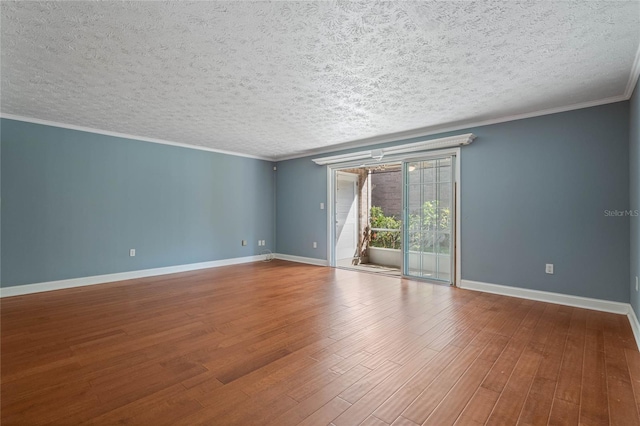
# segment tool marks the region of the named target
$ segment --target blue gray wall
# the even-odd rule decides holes
[[[604,210],[626,210],[629,204],[629,102],[614,104],[434,135],[433,138],[471,132],[478,136],[473,144],[462,149],[461,170],[462,186],[461,197],[462,279],[624,302],[629,301],[629,217],[606,217]],[[277,163],[277,249],[279,253],[326,259],[327,221],[326,210],[319,210],[319,202],[327,202],[326,167],[317,166],[307,157]],[[555,275],[544,274],[545,263],[554,263]],[[318,249],[312,249],[312,241],[319,241]],[[397,141],[405,144],[413,140]]]
[[[637,83],[632,97],[630,100],[630,132],[629,147],[630,189],[630,211],[640,211],[640,90]],[[631,304],[637,316],[640,317],[640,292],[636,292],[635,285],[636,277],[640,277],[640,217],[632,216],[630,219],[630,283]]]
[[[314,165],[310,157],[280,162],[275,177],[269,162],[1,119],[0,125],[2,214],[0,218],[2,286],[8,286],[247,256],[261,253],[256,240],[267,239],[267,247],[281,253],[326,260],[327,210],[320,210],[319,203],[326,202],[326,168]],[[462,275],[464,279],[626,302],[629,298],[629,286],[631,282],[632,303],[638,314],[640,302],[633,283],[638,272],[638,218],[605,216],[604,210],[638,209],[639,168],[638,95],[637,89],[632,101],[441,134],[432,138],[473,131],[479,138],[462,152]],[[555,275],[544,274],[544,263],[555,263]],[[128,257],[129,248],[137,248],[137,257]],[[241,247],[240,240],[249,240],[249,246]]]
[[[2,286],[10,286],[255,255],[263,250],[257,246],[257,239],[266,239],[268,249],[274,246],[275,180],[271,162],[21,122],[1,119],[1,190],[2,200],[1,233]],[[129,248],[136,248],[136,257],[129,257]],[[241,246],[241,239],[249,240],[246,247]]]

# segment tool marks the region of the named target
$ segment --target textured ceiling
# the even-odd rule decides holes
[[[146,2],[1,2],[1,109],[3,113],[273,158],[322,149],[330,145],[419,128],[519,114],[623,95],[639,44],[639,1],[510,2],[210,2],[176,3]]]

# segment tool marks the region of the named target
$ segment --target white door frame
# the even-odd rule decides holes
[[[340,177],[354,184],[354,199],[356,211],[356,230],[354,236],[354,252],[349,255],[352,259],[357,249],[358,251],[360,234],[359,228],[360,230],[359,222],[360,198],[359,189],[360,191],[359,182],[359,175],[357,174],[345,172],[341,170],[337,170],[335,174],[336,180]],[[335,248],[337,249],[338,241],[336,237],[333,242]],[[337,217],[334,221],[334,233],[337,226]],[[335,210],[335,198],[332,205]],[[335,212],[336,216],[337,216],[337,212]],[[345,221],[345,227],[347,224]],[[335,259],[336,263],[338,259]]]
[[[333,225],[335,222],[335,176],[336,172],[342,169],[357,168],[383,164],[396,163],[417,159],[428,159],[431,157],[440,157],[450,155],[454,155],[456,159],[455,174],[454,178],[456,183],[455,234],[456,247],[455,254],[455,278],[454,285],[460,287],[462,278],[461,273],[462,268],[461,247],[461,237],[462,231],[460,218],[462,209],[461,200],[461,148],[446,149],[420,152],[422,153],[414,152],[410,153],[384,157],[384,161],[378,161],[374,159],[367,159],[327,165],[327,198],[328,202],[327,221],[327,257],[330,266],[336,267],[334,240],[335,242],[335,228]],[[404,193],[402,202],[404,207]]]
[[[409,189],[407,183],[408,173],[407,166],[411,163],[419,163],[444,159],[451,158],[451,198],[452,202],[451,209],[454,214],[454,221],[451,227],[452,236],[450,241],[457,246],[456,235],[457,200],[452,197],[457,191],[456,169],[457,161],[455,154],[448,154],[442,156],[430,155],[409,160],[403,163],[403,216],[402,220],[404,225],[409,223],[409,217],[408,205],[410,201],[407,197],[409,196]],[[402,228],[403,238],[403,256],[406,260],[410,258],[409,241],[409,231],[406,226]],[[455,279],[457,272],[454,268],[456,263],[456,258],[454,253],[454,257],[449,256],[449,269],[450,279],[448,284],[455,285]],[[405,260],[404,265],[407,269],[403,269],[403,276],[415,279],[423,279],[431,281],[431,279],[408,274],[410,269]],[[434,278],[433,280],[443,284],[444,280]],[[436,264],[440,262],[436,258]]]

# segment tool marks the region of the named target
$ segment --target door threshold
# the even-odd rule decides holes
[[[335,268],[353,271],[358,272],[363,272],[377,275],[381,275],[385,276],[402,278],[401,270],[397,269],[381,267],[377,265],[368,267],[364,265],[359,265],[345,266],[341,265],[335,266]]]

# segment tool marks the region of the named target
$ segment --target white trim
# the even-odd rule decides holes
[[[373,151],[363,151],[361,152],[357,152],[346,154],[320,158],[312,159],[313,162],[319,165],[326,165],[339,163],[344,162],[348,162],[358,160],[369,160],[373,158]],[[379,162],[380,160],[375,159]],[[383,157],[379,157],[380,159]]]
[[[619,95],[617,96],[537,111],[500,117],[491,119],[476,121],[461,121],[456,124],[451,123],[424,127],[407,131],[377,136],[334,145],[318,149],[309,150],[288,156],[280,156],[275,159],[276,162],[299,158],[336,152],[348,149],[371,146],[384,143],[393,142],[420,137],[424,137],[449,132],[496,124],[530,118],[586,108],[624,101],[630,99],[625,95]]]
[[[413,138],[430,136],[442,133],[502,123],[575,110],[592,107],[628,100],[632,94],[633,89],[640,73],[640,55],[636,55],[634,65],[624,94],[606,98],[526,113],[504,116],[485,120],[473,121],[461,121],[456,124],[449,123],[424,127],[416,129],[371,137],[309,150],[295,154],[273,157],[259,156],[228,151],[153,138],[144,137],[74,125],[9,114],[0,113],[0,118],[6,118],[14,120],[46,125],[137,140],[176,146],[193,149],[262,160],[276,162],[305,157],[330,153],[353,148],[365,147],[383,143],[394,142]]]
[[[462,280],[462,289],[470,290],[544,302],[618,314],[626,315],[629,321],[636,343],[638,349],[640,349],[640,325],[631,305],[626,303],[569,295],[551,292],[541,291],[480,282],[469,280]]]
[[[499,285],[467,280],[463,279],[461,288],[471,290],[514,297],[563,305],[625,315],[629,314],[630,305],[626,303],[589,298],[550,292]]]
[[[455,235],[456,239],[456,254],[455,263],[456,261],[455,281],[454,285],[458,287],[461,285],[462,258],[461,257],[461,233],[461,178],[461,149],[457,148],[456,156],[455,169],[456,193],[455,219],[456,223]]]
[[[358,251],[360,238],[360,189],[358,184],[360,176],[354,173],[337,170],[336,173],[336,182],[340,176],[340,179],[348,182],[354,191],[354,199],[351,206],[356,205],[355,211],[356,215],[355,223],[353,223],[355,230],[353,237],[353,250],[350,256],[354,256],[356,251]],[[337,266],[335,263],[335,259],[327,258],[333,260],[328,262],[329,265]],[[337,225],[337,212],[333,212],[336,214],[336,227]],[[338,243],[336,239],[335,243],[336,247]],[[345,222],[344,226],[346,226],[346,218]],[[337,200],[330,200],[334,202]],[[337,195],[337,190],[335,194]]]
[[[335,249],[334,245],[335,237],[335,229],[334,225],[335,217],[335,202],[334,198],[335,192],[335,185],[334,172],[336,169],[329,164],[327,167],[327,191],[326,204],[327,226],[327,238],[326,251],[327,265],[330,266],[335,267],[335,254],[334,256]]]
[[[429,150],[454,147],[463,146],[472,143],[476,136],[471,133],[466,134],[405,144],[379,149],[349,153],[340,155],[312,159],[313,162],[319,165],[330,165],[349,162],[364,159],[368,160],[373,159],[379,163],[385,156],[395,156],[399,154],[411,154]]]
[[[436,158],[446,156],[451,156],[455,157],[454,172],[454,181],[457,187],[456,196],[456,202],[454,211],[455,215],[455,235],[456,241],[455,264],[455,282],[451,281],[453,286],[460,287],[461,283],[461,266],[462,262],[461,257],[461,186],[461,156],[462,150],[459,146],[455,148],[445,149],[420,153],[420,156],[414,158],[417,161],[423,161],[432,158]],[[410,279],[416,279],[416,277],[406,276]],[[403,207],[405,202],[403,198]],[[474,138],[473,134],[469,134]]]
[[[454,285],[459,287],[461,284],[461,265],[462,263],[461,254],[461,155],[462,149],[459,147],[416,153],[409,153],[393,155],[385,158],[384,164],[392,164],[396,163],[401,164],[405,161],[413,159],[421,159],[451,155],[456,157],[455,178],[457,183],[456,204],[456,278]],[[381,163],[372,158],[361,161],[356,161],[341,163],[327,164],[327,258],[327,265],[335,267],[336,263],[334,252],[335,230],[334,226],[335,208],[333,197],[335,193],[334,188],[334,174],[342,169],[355,168],[378,165]]]
[[[319,266],[327,266],[328,264],[327,260],[312,258],[304,257],[285,254],[276,253],[275,256],[276,259],[294,262],[301,263],[309,264]]]
[[[234,258],[205,262],[142,270],[133,271],[70,279],[6,287],[0,288],[0,297],[8,297],[63,289],[114,282],[161,275],[218,267],[239,264],[254,262],[264,260],[264,256],[260,255]]]
[[[626,99],[630,99],[633,94],[634,89],[640,75],[640,47],[639,45],[632,67],[629,78],[624,95]]]
[[[640,324],[631,305],[629,305],[629,311],[627,315],[633,334],[637,345],[640,350]]]
[[[173,146],[235,156],[275,162],[276,160],[272,158],[217,149],[201,146],[171,141],[155,138],[146,137],[128,134],[81,126],[21,116],[10,114],[0,113],[1,118],[61,128],[98,134],[141,141]]]

